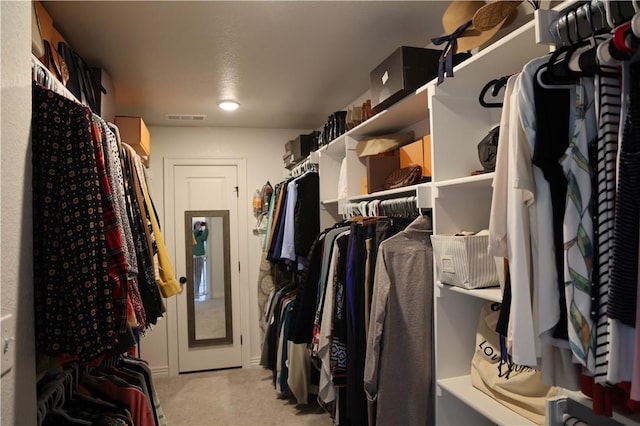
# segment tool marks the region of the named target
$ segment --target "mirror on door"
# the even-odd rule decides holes
[[[233,343],[232,327],[230,261],[229,256],[229,210],[209,210],[207,211],[185,211],[186,240],[187,290],[188,333],[189,347],[197,347]]]

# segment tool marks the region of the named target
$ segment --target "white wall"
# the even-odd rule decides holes
[[[12,334],[16,337],[13,369],[1,378],[1,422],[6,425],[19,424],[31,425],[36,423],[36,393],[32,265],[31,204],[31,154],[30,150],[31,88],[30,65],[31,39],[30,2],[18,2],[0,1],[0,48],[1,55],[0,70],[1,104],[0,147],[1,213],[0,248],[1,265],[0,272],[1,294],[0,316],[13,315],[15,327]]]
[[[241,201],[246,203],[248,212],[252,212],[252,197],[255,190],[260,188],[268,180],[274,185],[283,179],[283,163],[284,143],[302,133],[309,133],[305,130],[285,129],[280,130],[266,129],[162,127],[150,127],[151,139],[151,164],[152,196],[162,222],[164,216],[163,177],[163,158],[245,158],[247,162],[247,199]],[[258,322],[257,288],[258,274],[261,256],[262,236],[254,236],[249,228],[248,233],[248,263],[249,281],[240,284],[248,287],[250,298],[249,312],[242,312],[242,316],[249,315],[251,327],[251,335],[249,339],[245,335],[244,342],[250,344],[250,357],[253,362],[260,356],[260,332]],[[161,320],[141,341],[141,356],[149,362],[155,373],[160,374],[168,372],[168,356],[167,325],[165,320]],[[174,248],[174,242],[166,241],[170,254]],[[252,215],[248,219],[250,228],[255,222]]]

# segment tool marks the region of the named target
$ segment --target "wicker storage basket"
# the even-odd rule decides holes
[[[438,279],[443,283],[454,285],[470,289],[498,286],[499,281],[494,258],[488,254],[488,235],[459,236],[447,235],[431,235]]]

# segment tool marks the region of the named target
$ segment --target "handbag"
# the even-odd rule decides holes
[[[419,165],[412,165],[412,166],[401,168],[392,172],[387,178],[384,185],[384,189],[393,189],[416,184],[420,182],[422,178],[422,167]]]
[[[541,373],[532,367],[516,365],[505,355],[506,349],[502,350],[499,334],[495,331],[500,311],[500,303],[488,302],[482,308],[477,329],[475,350],[471,365],[471,377],[473,386],[524,417],[538,424],[545,424],[545,405],[546,399],[559,395],[556,387],[546,385],[542,382]]]
[[[499,126],[496,126],[479,142],[477,147],[479,160],[484,169],[485,174],[486,173],[495,171],[497,152],[499,133]]]

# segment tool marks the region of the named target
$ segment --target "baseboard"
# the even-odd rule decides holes
[[[169,371],[168,366],[164,366],[160,367],[151,367],[151,371],[154,378],[158,377],[161,378],[168,378],[169,376]]]
[[[250,367],[259,367],[260,365],[260,357],[258,356],[259,357],[254,357],[250,359]]]

